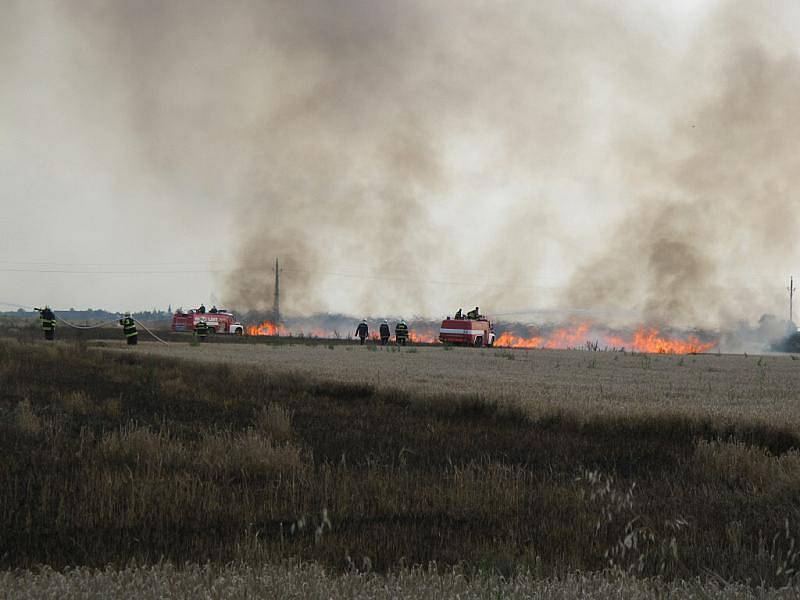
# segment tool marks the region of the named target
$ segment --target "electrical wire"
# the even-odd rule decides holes
[[[0,272],[33,273],[60,274],[92,274],[115,275],[137,275],[162,274],[177,275],[219,273],[226,271],[222,269],[204,269],[196,270],[192,269],[174,270],[138,270],[134,271],[128,270],[100,271],[102,270],[77,270],[55,269],[32,269],[4,268],[0,267]]]
[[[114,319],[91,325],[77,325],[72,323],[61,317],[54,311],[54,315],[56,319],[70,327],[80,330],[87,330],[94,329],[118,322],[118,319]],[[133,318],[134,322],[138,324],[154,338],[158,341],[168,346],[168,343],[153,332],[145,325],[137,319]],[[24,309],[30,309],[32,308],[14,303],[4,302],[0,301],[0,305],[11,306]]]
[[[49,261],[20,261],[0,260],[0,264],[17,265],[37,265],[85,267],[94,266],[106,266],[110,267],[129,266],[156,266],[179,265],[199,265],[208,266],[208,261],[170,261],[148,262],[132,262],[114,263],[110,262],[96,263],[65,262]]]
[[[316,274],[347,278],[386,281],[405,283],[413,283],[433,285],[464,286],[473,286],[477,285],[486,287],[490,286],[495,287],[500,287],[504,289],[521,289],[554,290],[565,289],[565,286],[523,286],[511,285],[506,283],[487,281],[477,281],[479,275],[475,275],[476,281],[457,281],[421,279],[393,276],[372,275],[353,273],[345,273],[321,270],[299,269],[288,269],[282,268],[281,272]]]
[[[500,288],[506,290],[525,290],[555,292],[569,289],[569,285],[521,285],[513,281],[494,281],[484,280],[486,273],[469,273],[459,270],[458,274],[464,278],[459,281],[444,279],[431,279],[390,275],[381,275],[310,268],[294,268],[280,267],[281,273],[299,273],[313,275],[322,275],[342,278],[392,282],[423,285],[461,287]],[[128,270],[98,270],[0,267],[0,272],[57,274],[104,275],[191,275],[225,273],[231,269],[202,269]],[[205,264],[200,262],[126,263],[60,263],[9,261],[0,261],[0,264],[26,265],[87,266],[133,266],[180,265]],[[693,291],[708,290],[761,290],[765,288],[734,286],[714,286],[706,288],[693,288]],[[526,281],[542,281],[542,278],[531,278]],[[299,264],[314,264],[310,260]]]
[[[4,302],[0,301],[0,305],[4,306],[8,306],[17,308],[29,311],[32,310],[32,307],[21,305],[14,303]]]

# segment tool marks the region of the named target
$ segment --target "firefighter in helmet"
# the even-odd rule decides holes
[[[381,345],[385,345],[388,343],[390,336],[390,330],[388,320],[383,320],[380,326],[380,335]]]
[[[41,327],[46,340],[54,340],[56,323],[55,316],[48,304],[44,308],[40,309],[36,308],[39,313],[39,317],[41,322]]]
[[[396,343],[400,345],[404,345],[407,343],[409,336],[409,330],[406,321],[402,320],[396,324],[395,331]]]
[[[128,345],[137,345],[138,341],[138,334],[135,322],[130,312],[125,312],[123,318],[119,319],[119,324],[123,327],[123,331]]]
[[[455,314],[454,319],[459,320],[463,318],[463,312],[461,308],[459,308],[457,312]]]
[[[479,307],[476,306],[474,310],[469,311],[467,314],[467,318],[472,320],[476,320],[479,319],[480,315],[479,311]]]
[[[368,325],[366,319],[363,319],[357,327],[356,331],[356,335],[360,340],[360,344],[364,345],[365,341],[369,334],[369,330]]]
[[[197,337],[200,341],[205,341],[209,332],[209,328],[205,318],[201,317],[196,321],[194,330]]]

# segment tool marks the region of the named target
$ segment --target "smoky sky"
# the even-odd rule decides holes
[[[108,288],[146,307],[155,289],[181,299],[218,289],[220,300],[246,310],[271,307],[274,257],[282,260],[282,308],[297,314],[319,311],[435,316],[480,304],[486,312],[525,308],[617,308],[641,312],[648,320],[711,326],[783,309],[783,281],[797,268],[798,200],[797,108],[800,104],[799,11],[792,3],[681,3],[521,2],[314,0],[293,1],[45,2],[4,3],[0,64],[8,92],[0,103],[0,124],[4,130],[2,202],[19,221],[32,221],[39,210],[60,209],[71,230],[46,238],[32,226],[25,235],[7,219],[5,252],[15,261],[24,248],[48,257],[76,247],[120,261],[140,252],[151,260],[188,254],[218,265],[204,280],[172,278],[162,286],[144,277],[114,285],[95,279],[83,286],[118,302]],[[110,233],[75,217],[84,209],[112,224]],[[45,291],[70,295],[73,288],[64,282]]]

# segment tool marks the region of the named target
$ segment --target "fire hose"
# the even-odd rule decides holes
[[[57,313],[53,312],[54,316],[60,321],[72,328],[83,330],[89,329],[93,329],[109,325],[118,321],[116,319],[103,322],[92,325],[79,325],[71,323],[58,315]]]
[[[136,319],[133,319],[135,323],[136,323],[142,327],[146,331],[154,338],[158,341],[166,345],[169,343],[159,337],[144,325],[143,323]]]
[[[119,321],[116,319],[111,320],[92,325],[78,325],[71,323],[60,317],[54,312],[55,318],[73,328],[82,330],[93,329],[109,325]],[[132,319],[154,338],[158,341],[164,344],[169,344],[158,336],[148,328],[140,321],[136,319]]]
[[[118,322],[117,318],[91,325],[82,325],[74,324],[62,318],[54,310],[53,312],[55,318],[69,327],[80,330],[90,330],[116,323]],[[158,336],[139,320],[132,319],[154,338],[161,343],[168,345],[168,342],[167,342]],[[39,310],[38,308],[21,305],[14,303],[0,302],[1,305],[12,306],[26,310]]]

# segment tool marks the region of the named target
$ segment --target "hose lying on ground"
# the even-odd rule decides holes
[[[73,328],[85,330],[86,329],[93,329],[109,325],[109,324],[116,323],[118,319],[107,321],[92,325],[77,325],[70,322],[64,319],[59,316],[54,312],[54,316],[60,321]]]
[[[132,319],[138,324],[153,337],[158,341],[164,344],[168,344],[169,343],[159,337],[144,325],[143,323],[136,319]]]
[[[91,325],[80,325],[74,324],[62,318],[54,311],[53,313],[56,319],[72,328],[82,330],[89,330],[117,323],[118,319],[114,319]],[[134,318],[133,320],[152,336],[156,340],[164,344],[168,344],[168,343],[155,334],[140,321]],[[10,303],[0,302],[0,304],[8,306],[15,306],[26,310],[30,310],[30,308],[22,305]],[[34,308],[33,310],[38,310]]]

